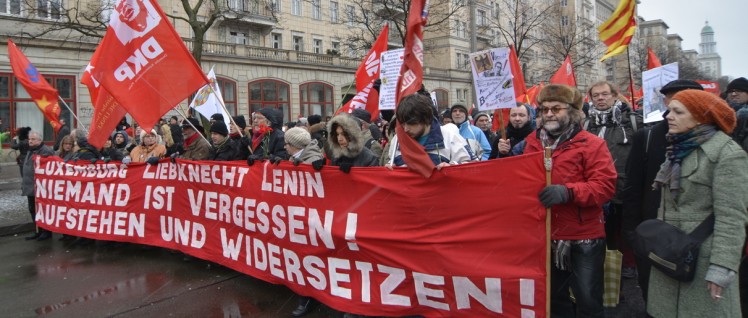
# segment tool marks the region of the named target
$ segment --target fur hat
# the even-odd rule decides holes
[[[736,115],[734,111],[724,100],[713,94],[704,91],[694,90],[684,90],[677,93],[673,96],[673,100],[677,100],[684,104],[691,114],[699,123],[706,124],[714,124],[722,131],[727,134],[731,134],[736,125]]]
[[[212,124],[210,128],[210,132],[214,132],[220,134],[224,137],[228,135],[228,130],[226,125],[227,124],[222,121],[217,121]]]
[[[671,93],[676,93],[680,91],[688,89],[692,89],[703,90],[703,87],[698,83],[694,81],[690,80],[681,79],[677,79],[668,83],[660,89],[660,93],[665,95]]]
[[[748,92],[748,80],[744,77],[740,77],[730,82],[727,87],[727,91],[729,91],[733,89],[745,92]]]
[[[538,105],[546,101],[555,101],[565,103],[579,110],[582,110],[583,99],[583,95],[577,88],[560,84],[552,84],[544,87],[538,95],[537,99]]]
[[[316,114],[308,117],[307,119],[309,126],[311,126],[319,123],[322,121],[322,117],[320,115],[316,115]]]
[[[298,127],[294,127],[287,130],[284,135],[285,142],[294,147],[299,149],[303,149],[311,143],[311,136],[308,131],[302,128]]]
[[[368,111],[364,109],[360,108],[357,108],[352,111],[351,115],[367,123],[371,123],[371,113]]]

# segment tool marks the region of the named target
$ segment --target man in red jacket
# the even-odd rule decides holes
[[[583,97],[577,88],[564,85],[547,85],[538,95],[539,106],[537,110],[542,119],[542,127],[527,137],[524,152],[542,151],[546,147],[552,148],[552,163],[551,185],[545,187],[539,194],[540,203],[551,209],[551,234],[553,253],[553,264],[551,274],[551,311],[553,317],[603,317],[603,286],[604,262],[606,251],[604,222],[602,206],[614,196],[617,175],[612,158],[604,140],[582,129],[584,114],[581,109]],[[569,288],[573,291],[576,302],[576,309],[570,299]]]

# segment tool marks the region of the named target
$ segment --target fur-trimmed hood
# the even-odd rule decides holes
[[[334,117],[327,123],[328,138],[327,142],[334,158],[343,157],[354,158],[360,154],[364,146],[363,133],[362,135],[361,125],[357,119],[350,115],[346,114],[342,114]],[[345,148],[340,147],[337,138],[337,133],[336,131],[338,126],[342,127],[348,136],[348,146]]]
[[[325,122],[321,122],[310,126],[309,129],[310,134],[311,134],[325,130],[327,123]]]

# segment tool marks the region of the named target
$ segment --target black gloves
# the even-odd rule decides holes
[[[345,173],[349,173],[351,169],[352,166],[353,168],[353,164],[352,163],[342,162],[339,167],[340,171],[344,172]]]
[[[278,165],[282,160],[283,162],[283,158],[279,156],[271,155],[270,155],[268,160],[272,163],[276,165]]]
[[[159,158],[155,157],[149,157],[146,162],[150,165],[157,165],[159,161]]]
[[[302,161],[298,158],[294,158],[293,157],[292,162],[294,166],[298,166],[301,162]]]
[[[544,188],[539,194],[539,199],[542,204],[547,208],[548,208],[554,205],[565,203],[569,201],[570,194],[570,190],[566,186],[562,185],[549,185]]]
[[[325,165],[326,161],[327,160],[323,158],[319,160],[317,160],[313,162],[312,163],[313,168],[317,171],[321,170],[324,165]]]
[[[176,163],[176,159],[177,159],[180,153],[178,152],[176,152],[170,155],[170,160],[172,163]]]
[[[247,162],[248,166],[252,166],[256,160],[257,161],[264,159],[263,158],[263,156],[259,154],[253,154],[248,157]]]

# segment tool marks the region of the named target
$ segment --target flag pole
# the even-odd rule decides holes
[[[629,75],[630,83],[629,88],[631,96],[631,102],[630,100],[631,105],[629,105],[632,109],[636,109],[635,105],[636,103],[636,99],[634,93],[634,80],[631,68],[630,50],[630,46],[627,46],[626,50],[627,54],[627,60]]]
[[[215,96],[225,113],[229,115],[229,119],[230,123],[236,127],[236,129],[239,133],[239,135],[243,137],[244,135],[240,127],[237,125],[232,116],[230,116],[230,112],[227,109],[222,99],[218,95],[210,84],[208,86],[212,94]]]
[[[502,139],[506,140],[507,139],[506,132],[506,126],[504,121],[503,110],[501,109],[500,108],[498,112],[499,118],[498,117],[499,122],[499,126],[500,124],[499,130],[501,138]]]
[[[341,108],[345,105],[343,102],[344,98],[345,97],[341,98],[341,102],[339,106],[337,107],[333,113],[333,115],[337,113],[340,109]],[[351,85],[348,85],[348,86],[343,96],[347,96],[348,95],[350,91]],[[354,85],[355,83],[355,77],[354,79]],[[370,89],[374,89],[373,87]]]
[[[210,146],[211,142],[207,140],[207,139],[192,123],[188,120],[188,116],[182,111],[180,107],[176,107],[178,108],[175,108],[180,115],[183,116],[185,122],[186,121],[196,132],[201,136],[199,137],[203,138]]]
[[[75,113],[63,99],[58,94],[58,98],[66,108],[67,108],[77,121],[78,125],[82,127],[84,130],[88,131],[87,127],[84,125]]]
[[[551,208],[546,208],[546,279],[546,317],[551,317],[551,292],[550,294],[551,286]],[[546,172],[546,186],[551,185],[552,154],[551,148],[546,146],[544,149],[544,164]]]

